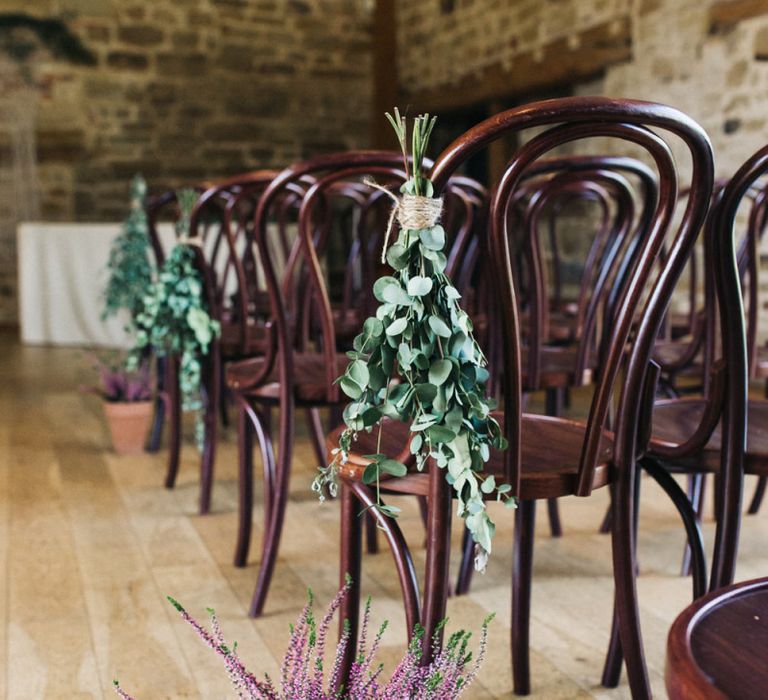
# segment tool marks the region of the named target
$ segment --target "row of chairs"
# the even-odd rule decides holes
[[[761,409],[750,402],[750,441],[745,459],[747,362],[739,273],[746,272],[757,300],[757,243],[766,219],[757,181],[766,168],[765,156],[758,155],[728,182],[715,187],[711,143],[697,123],[672,107],[606,98],[570,98],[536,103],[498,114],[469,130],[426,167],[437,192],[444,197],[443,225],[448,234],[447,267],[489,360],[489,389],[498,399],[509,450],[492,455],[487,471],[510,485],[520,504],[515,512],[512,633],[514,691],[529,693],[528,636],[536,500],[546,499],[553,535],[560,532],[556,498],[610,488],[610,526],[616,594],[613,631],[603,682],[615,686],[625,657],[633,697],[650,697],[637,607],[635,550],[640,470],[645,469],[669,493],[682,516],[692,553],[695,597],[707,591],[707,575],[697,513],[671,473],[717,473],[717,533],[710,588],[732,581],[737,547],[743,472],[765,474],[764,461],[749,456]],[[251,173],[201,190],[191,226],[211,312],[223,325],[204,366],[205,446],[202,456],[200,510],[210,508],[217,427],[230,396],[237,409],[240,496],[236,564],[246,564],[250,540],[253,498],[254,438],[259,442],[264,476],[264,538],[251,615],[262,613],[276,561],[286,508],[297,408],[304,408],[319,464],[336,445],[345,398],[334,380],[343,372],[352,340],[375,307],[372,284],[386,269],[380,258],[392,201],[363,182],[368,177],[395,192],[406,178],[400,154],[363,151],[324,156],[275,172]],[[354,640],[358,623],[363,530],[373,551],[377,524],[392,549],[400,579],[409,630],[420,621],[429,640],[446,612],[452,500],[443,472],[433,464],[420,473],[409,456],[409,427],[386,421],[382,450],[407,462],[409,474],[383,482],[385,497],[407,495],[418,498],[426,530],[426,570],[421,587],[404,532],[375,508],[358,517],[376,498],[362,480],[367,455],[377,451],[363,432],[341,474],[341,577],[351,573],[353,584],[343,610]],[[498,139],[513,137],[523,143],[489,189],[460,174],[467,161]],[[172,430],[167,484],[172,487],[178,467],[180,420],[174,359],[163,364],[161,397]],[[701,369],[703,396],[656,400],[659,386],[675,387],[683,355]],[[704,309],[693,311],[702,271],[688,273],[690,309],[681,315],[668,310],[685,269],[695,270],[697,238],[703,242]],[[575,274],[562,247],[561,229],[576,208],[585,259]],[[732,235],[738,206],[745,192],[762,208],[748,227],[747,241],[737,254]],[[585,421],[565,416],[571,390],[586,385],[592,392]],[[562,155],[597,150],[595,138],[618,143],[637,157]],[[163,256],[155,226],[173,201],[168,195],[150,203],[151,232],[157,256]],[[473,543],[465,535],[457,592],[469,589]],[[530,412],[532,394],[545,394],[544,414]],[[687,190],[672,154],[688,160]],[[161,410],[152,437],[158,445]],[[274,406],[279,407],[277,427],[270,420]]]

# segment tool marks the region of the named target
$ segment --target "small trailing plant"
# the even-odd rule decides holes
[[[427,665],[422,665],[422,642],[424,631],[418,627],[405,655],[387,682],[382,680],[383,666],[373,663],[388,623],[382,624],[369,648],[366,635],[370,624],[370,600],[366,604],[356,656],[345,685],[341,686],[342,661],[349,641],[349,634],[346,630],[337,645],[334,662],[326,674],[325,658],[326,646],[332,620],[349,588],[348,583],[338,594],[319,623],[314,615],[312,593],[295,626],[291,627],[290,643],[282,661],[279,689],[268,675],[261,681],[246,668],[238,653],[237,644],[229,644],[225,639],[214,611],[208,610],[211,619],[210,630],[203,627],[176,600],[168,599],[185,620],[191,625],[203,642],[221,658],[238,697],[253,700],[455,700],[473,682],[484,659],[487,646],[487,629],[493,615],[484,619],[476,660],[468,649],[471,633],[460,631],[453,633],[441,650],[435,635],[433,660]],[[116,681],[115,690],[123,700],[134,700]]]
[[[141,176],[137,175],[130,182],[130,212],[123,225],[122,232],[113,240],[107,265],[109,276],[103,296],[104,307],[102,318],[114,316],[124,309],[130,317],[125,331],[136,333],[137,327],[137,319],[144,309],[145,298],[152,283],[153,273],[148,254],[149,249],[148,224],[145,210],[146,182]]]
[[[159,271],[157,278],[143,298],[143,308],[137,317],[137,343],[133,357],[139,357],[142,351],[150,347],[160,356],[174,354],[180,358],[180,385],[183,409],[189,411],[199,410],[201,406],[200,389],[202,359],[208,352],[212,341],[220,332],[219,323],[210,317],[204,295],[203,279],[195,265],[194,243],[189,238],[189,221],[197,196],[193,189],[183,189],[177,193],[180,215],[177,225],[178,242]],[[199,419],[197,425],[198,444],[201,438],[202,425]]]
[[[400,143],[407,177],[393,211],[401,228],[397,240],[384,252],[394,274],[377,279],[373,291],[380,304],[374,317],[367,318],[348,355],[351,361],[339,380],[342,391],[352,400],[344,410],[345,428],[331,464],[321,469],[312,486],[322,496],[326,489],[334,494],[339,463],[345,463],[358,432],[378,429],[378,446],[381,442],[382,420],[388,418],[410,423],[410,450],[420,471],[430,457],[443,469],[458,498],[458,514],[462,516],[476,543],[475,567],[483,571],[490,553],[495,527],[486,509],[485,497],[493,494],[511,508],[516,504],[508,484],[496,484],[494,477],[483,473],[491,447],[503,449],[507,446],[499,425],[491,414],[494,403],[484,396],[488,373],[483,353],[474,338],[471,320],[459,305],[460,294],[446,275],[445,231],[438,222],[443,200],[434,198],[433,183],[423,175],[422,163],[436,118],[423,115],[416,118],[412,133],[412,153],[409,159],[406,120],[396,109],[394,116],[387,114]],[[395,518],[400,509],[380,502],[380,475],[404,476],[408,467],[381,452],[380,447],[375,454],[365,456],[371,460],[362,477],[365,484],[376,484],[376,509]],[[394,373],[399,381],[390,381]]]
[[[152,383],[148,364],[142,361],[135,370],[127,368],[125,361],[122,357],[117,361],[110,361],[95,357],[94,364],[98,372],[100,380],[99,385],[84,387],[85,391],[96,394],[108,402],[136,402],[149,401],[152,397]]]

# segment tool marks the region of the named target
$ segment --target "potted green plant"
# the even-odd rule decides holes
[[[135,176],[130,183],[130,210],[120,233],[113,241],[107,266],[109,275],[103,298],[103,319],[123,313],[127,314],[125,328],[127,334],[136,335],[137,319],[144,308],[144,299],[152,283],[153,273],[148,254],[149,247],[148,228],[145,210],[146,184],[142,176]],[[101,385],[95,392],[104,399],[104,411],[115,451],[119,453],[141,452],[149,429],[153,408],[151,378],[146,360],[129,357],[111,363],[98,362]]]

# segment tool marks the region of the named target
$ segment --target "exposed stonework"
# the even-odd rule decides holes
[[[233,174],[250,169],[282,166],[308,155],[367,144],[370,113],[371,7],[367,0],[34,0],[0,0],[0,12],[26,12],[38,17],[60,16],[98,59],[94,67],[75,67],[37,55],[31,68],[39,96],[33,133],[37,143],[37,176],[41,197],[41,217],[58,220],[116,220],[125,214],[128,179],[138,171],[146,176],[152,191]],[[0,323],[14,320],[7,312],[0,310]]]
[[[398,0],[398,70],[404,95],[419,97],[424,93],[431,95],[441,90],[459,90],[474,84],[475,91],[479,93],[490,76],[494,76],[492,89],[496,96],[507,96],[557,81],[564,82],[584,77],[612,63],[629,57],[624,26],[630,15],[631,0],[555,0],[547,3],[536,0],[461,0],[448,4],[433,0],[415,3],[408,0]],[[600,54],[586,62],[587,53]],[[491,98],[493,94],[481,94],[480,99]]]
[[[452,107],[481,93],[490,70],[495,70],[493,85],[503,85],[508,102],[530,99],[530,84],[555,88],[563,94],[597,94],[669,103],[693,117],[705,128],[713,142],[718,177],[728,177],[756,150],[768,142],[768,0],[560,0],[556,2],[485,0],[458,0],[449,4],[435,0],[418,3],[398,0],[401,91],[418,105],[421,95],[453,94]],[[557,59],[548,47],[562,38],[570,44],[580,34],[601,25],[619,22],[623,17],[629,23],[630,43],[628,55],[621,62],[606,61],[601,73],[585,81],[569,77],[562,66],[551,66]],[[688,162],[684,145],[673,142],[676,159],[687,182]],[[528,59],[532,52],[547,55],[548,63],[537,66]],[[632,148],[612,143],[610,149],[633,153]],[[571,55],[563,53],[560,59],[567,64]],[[585,149],[601,148],[593,141]],[[483,95],[485,104],[491,105],[494,101]],[[525,72],[539,71],[536,76],[525,76]],[[474,81],[479,84],[463,90]]]

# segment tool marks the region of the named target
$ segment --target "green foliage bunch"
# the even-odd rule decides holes
[[[211,343],[220,332],[220,324],[210,317],[204,293],[204,284],[200,273],[195,264],[195,252],[188,239],[190,214],[197,198],[196,192],[191,189],[183,189],[176,194],[181,214],[177,226],[178,243],[173,249],[160,270],[157,279],[150,287],[143,300],[143,311],[138,315],[137,352],[150,346],[160,357],[170,353],[180,358],[180,374],[179,379],[183,410],[197,410],[201,407],[200,388],[202,358],[208,353]],[[198,421],[198,442],[200,438],[201,425]]]
[[[458,500],[458,514],[462,516],[476,543],[476,567],[484,570],[496,526],[487,513],[485,497],[493,494],[511,508],[515,506],[508,484],[496,484],[494,477],[483,473],[492,447],[503,449],[507,446],[499,425],[491,414],[493,403],[485,396],[488,377],[485,358],[473,336],[472,322],[459,305],[460,294],[446,275],[445,230],[438,224],[414,230],[402,226],[397,239],[385,253],[394,274],[377,279],[373,291],[380,304],[375,315],[365,321],[362,333],[355,338],[348,367],[338,382],[351,401],[343,411],[346,425],[332,464],[322,468],[312,487],[321,495],[326,487],[334,491],[338,465],[345,462],[358,432],[379,429],[378,442],[380,447],[383,418],[410,422],[410,450],[420,471],[429,457],[446,470],[446,479],[454,487]],[[395,116],[388,115],[400,142],[408,178],[401,188],[402,196],[432,198],[434,185],[422,174],[422,161],[435,120],[427,115],[416,117],[412,135],[412,173],[409,169],[406,120],[395,109]],[[379,448],[364,471],[363,482],[377,485],[377,509],[396,518],[399,509],[380,502],[379,483],[382,473],[403,477],[408,470],[405,465],[380,452]]]
[[[104,307],[102,315],[103,320],[125,310],[130,314],[126,330],[131,333],[137,331],[137,319],[144,309],[144,300],[151,285],[153,272],[148,255],[149,249],[148,224],[145,209],[145,201],[147,189],[146,182],[141,176],[137,175],[130,182],[130,212],[124,222],[121,233],[115,238],[112,244],[107,265],[109,276],[103,296]]]

